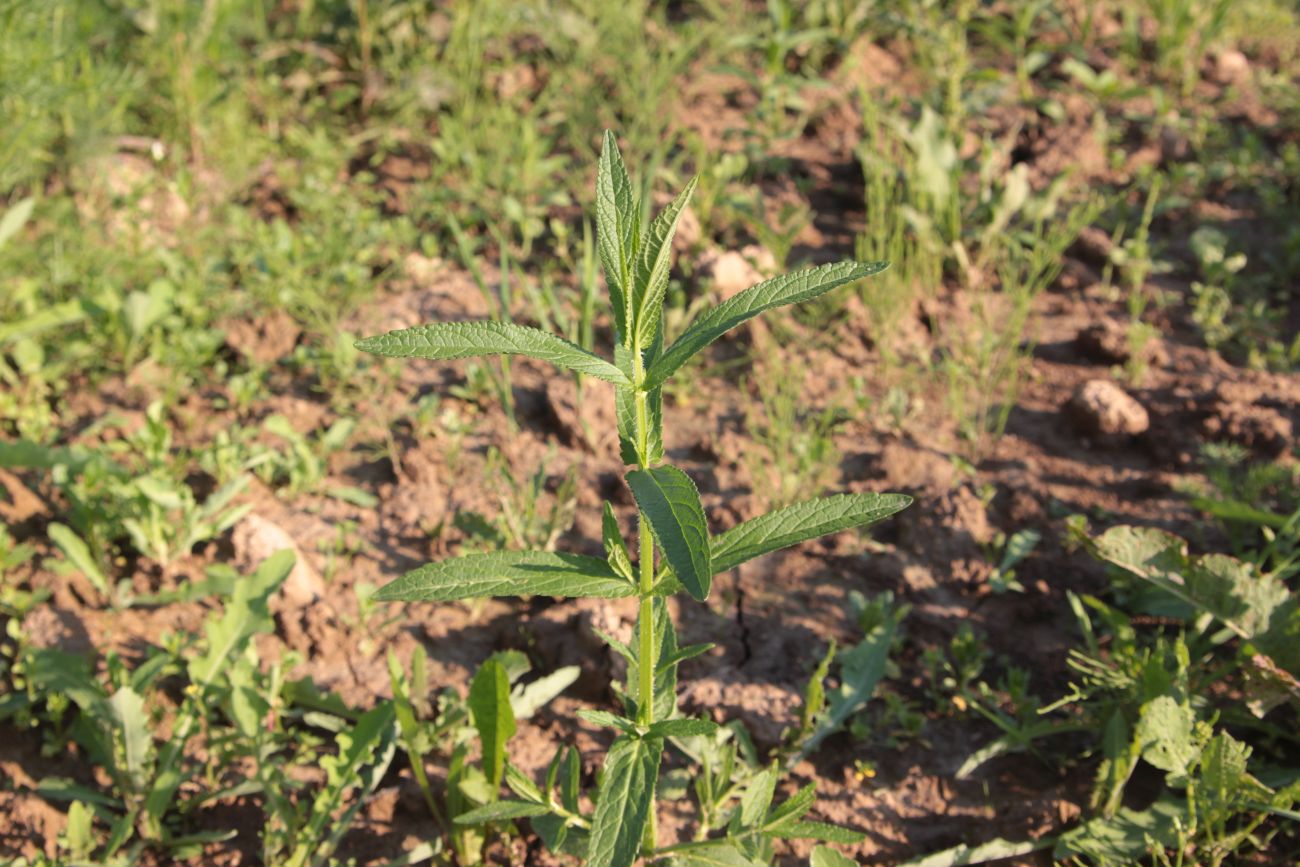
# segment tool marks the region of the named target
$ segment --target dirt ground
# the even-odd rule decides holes
[[[835,490],[906,492],[916,497],[912,508],[872,531],[870,545],[851,532],[769,557],[719,578],[709,604],[674,601],[683,642],[716,641],[716,650],[683,666],[684,710],[744,722],[761,748],[773,746],[797,714],[804,684],[830,639],[852,643],[857,637],[846,595],[890,591],[912,607],[890,689],[917,701],[930,718],[922,738],[891,748],[838,735],[797,768],[790,785],[818,781],[818,819],[844,824],[868,835],[852,854],[866,863],[891,863],[963,842],[1040,836],[1071,823],[1086,805],[1092,770],[1085,762],[1062,772],[1026,753],[995,760],[964,783],[953,776],[965,757],[997,735],[992,725],[940,713],[927,702],[919,648],[946,643],[963,623],[975,627],[998,657],[1033,671],[1033,690],[1050,701],[1067,688],[1066,652],[1077,636],[1065,593],[1098,592],[1105,584],[1100,566],[1063,547],[1062,517],[1082,512],[1098,526],[1123,522],[1165,527],[1213,546],[1176,484],[1194,469],[1199,443],[1230,439],[1269,459],[1289,448],[1300,419],[1300,378],[1238,368],[1206,348],[1176,311],[1163,315],[1143,384],[1127,389],[1149,415],[1149,428],[1136,435],[1096,436],[1068,410],[1070,397],[1089,379],[1114,380],[1115,355],[1105,337],[1127,314],[1100,284],[1106,237],[1087,232],[1070,250],[1060,279],[1036,302],[1029,373],[1005,429],[970,478],[948,458],[961,447],[938,390],[922,395],[901,433],[879,413],[865,412],[834,429],[841,462]],[[384,608],[367,620],[358,611],[356,587],[386,583],[411,567],[456,552],[464,537],[449,521],[459,511],[496,512],[495,493],[481,485],[488,445],[498,446],[516,469],[546,464],[552,488],[572,466],[578,475],[578,518],[560,548],[598,554],[600,503],[611,498],[627,528],[634,512],[611,437],[583,433],[613,429],[612,395],[593,381],[579,410],[572,381],[526,359],[513,366],[520,432],[512,436],[501,410],[443,398],[473,421],[462,437],[422,436],[402,424],[387,447],[354,449],[332,456],[328,484],[357,486],[380,499],[374,510],[311,494],[288,501],[253,483],[253,514],[286,532],[310,570],[276,610],[277,631],[259,646],[264,661],[293,649],[305,658],[295,673],[361,707],[387,694],[386,650],[407,661],[416,645],[429,651],[433,686],[464,689],[475,666],[495,650],[527,651],[539,671],[581,665],[579,683],[519,730],[510,757],[528,773],[542,770],[559,741],[578,745],[592,780],[608,736],[574,720],[576,708],[614,706],[608,682],[623,671],[593,629],[629,635],[635,603],[538,599]],[[664,411],[669,459],[695,478],[715,533],[758,513],[763,505],[744,458],[754,446],[745,422],[748,398],[723,379],[699,376],[688,395],[670,394]],[[829,341],[790,320],[781,335],[750,326],[711,349],[715,360],[751,351],[764,366],[802,362],[805,406],[819,409],[861,375],[870,398],[882,398],[877,335],[854,298]],[[116,649],[132,661],[164,632],[197,629],[210,608],[201,602],[111,612],[87,605],[84,588],[34,566],[29,582],[54,593],[28,624],[37,643],[76,652]],[[811,180],[810,200],[819,214],[795,251],[818,262],[852,255],[852,233],[862,225],[861,180],[852,153],[858,118],[830,113],[810,135],[789,146],[791,175]],[[422,260],[348,328],[356,334],[485,314],[469,275],[445,262]],[[272,400],[240,415],[214,389],[189,394],[173,415],[179,446],[202,443],[221,428],[283,414],[300,430],[319,429],[335,417],[324,398],[281,366],[271,373]],[[426,812],[405,763],[397,762],[341,854],[375,864],[410,847],[428,830]],[[378,388],[355,441],[384,444],[383,418],[401,414],[415,400],[463,381],[464,363],[401,366],[394,388]],[[1009,116],[997,122],[1019,133],[1034,182],[1044,184],[1068,166],[1108,176],[1074,138]],[[0,854],[44,849],[59,830],[62,815],[33,795],[5,793],[0,808]],[[91,772],[72,755],[41,755],[39,735],[6,727],[0,737],[0,774],[22,783],[57,774],[93,784]],[[50,554],[43,527],[57,515],[49,487],[38,475],[4,473],[16,535]],[[248,553],[229,536],[199,549],[167,571],[141,561],[132,581],[140,593],[178,587],[215,561],[239,562]],[[987,548],[995,534],[1038,529],[1044,541],[1018,571],[1025,593],[993,594]],[[201,813],[205,826],[241,830],[204,863],[255,864],[260,813],[237,801]],[[77,393],[71,409],[83,427],[111,412],[142,420],[148,391],[123,379]],[[933,323],[964,315],[962,290],[948,287],[906,316],[907,350],[920,358],[934,349]],[[704,79],[682,123],[723,128],[746,110],[746,94]],[[229,353],[276,359],[293,347],[291,325],[230,323]],[[342,522],[354,522],[360,553],[330,568],[317,543],[330,542]],[[492,856],[502,863],[550,864],[535,838]],[[1162,159],[1158,143],[1133,142],[1129,160]],[[664,843],[682,830],[669,813],[659,827]],[[1070,756],[1072,743],[1046,743],[1047,751]],[[1171,238],[1185,227],[1157,223],[1155,231]],[[1163,277],[1166,291],[1187,292],[1187,286]],[[854,765],[863,758],[876,763],[871,776]],[[1233,219],[1252,219],[1238,204]]]

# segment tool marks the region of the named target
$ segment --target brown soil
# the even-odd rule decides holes
[[[1075,247],[1060,280],[1037,303],[1030,370],[1003,437],[992,444],[972,481],[947,457],[962,449],[938,391],[914,395],[924,401],[899,434],[881,414],[864,413],[836,429],[835,443],[843,457],[835,490],[893,490],[915,494],[915,506],[874,532],[871,546],[846,533],[762,560],[720,577],[708,605],[677,604],[682,642],[716,641],[717,650],[683,666],[684,709],[744,722],[761,748],[771,748],[795,718],[804,683],[830,640],[856,641],[847,594],[891,592],[913,607],[891,689],[916,701],[929,717],[922,739],[893,748],[840,735],[797,769],[789,785],[818,780],[817,818],[844,824],[868,835],[853,855],[883,865],[962,842],[1041,836],[1075,820],[1086,802],[1092,766],[1067,770],[1023,754],[994,761],[968,782],[953,779],[960,762],[996,735],[992,727],[928,702],[919,650],[946,642],[963,623],[977,628],[1001,662],[1031,669],[1035,693],[1050,700],[1065,688],[1064,656],[1076,635],[1065,592],[1096,592],[1105,584],[1101,568],[1061,547],[1061,517],[1084,512],[1097,526],[1126,521],[1189,532],[1196,518],[1173,484],[1193,470],[1199,443],[1229,438],[1270,459],[1288,447],[1300,418],[1300,377],[1247,371],[1202,348],[1183,321],[1167,318],[1145,379],[1130,391],[1151,417],[1147,432],[1117,440],[1092,440],[1062,408],[1082,382],[1111,378],[1114,359],[1098,348],[1097,325],[1121,322],[1125,312],[1101,290],[1097,263],[1085,240]],[[430,653],[432,686],[463,690],[479,661],[503,647],[525,650],[539,671],[579,664],[582,680],[519,730],[511,760],[537,775],[561,741],[579,745],[591,781],[608,738],[573,717],[580,706],[613,707],[608,681],[622,670],[593,630],[627,636],[635,613],[632,604],[538,599],[398,608],[362,621],[355,593],[361,583],[382,584],[417,564],[455,553],[464,537],[449,521],[459,511],[497,512],[495,493],[483,484],[486,449],[494,445],[523,473],[545,461],[553,483],[573,466],[579,475],[579,517],[560,547],[596,553],[601,500],[611,498],[626,527],[633,513],[610,438],[612,399],[602,383],[590,383],[580,407],[570,381],[530,361],[518,361],[513,376],[520,431],[512,436],[501,409],[445,396],[465,375],[464,363],[404,365],[390,387],[369,392],[355,448],[333,458],[327,485],[357,485],[381,499],[373,511],[311,493],[289,500],[258,486],[247,495],[257,515],[285,530],[322,581],[319,600],[278,606],[276,635],[259,645],[265,660],[295,649],[307,660],[295,672],[362,708],[389,694],[384,654],[392,649],[405,663],[418,645]],[[670,393],[665,412],[670,459],[696,478],[715,532],[759,512],[763,491],[753,491],[745,457],[755,446],[745,423],[748,398],[723,379],[694,376],[688,391]],[[196,631],[211,608],[204,602],[110,612],[87,603],[87,588],[34,567],[26,583],[54,594],[27,624],[36,643],[76,652],[117,650],[131,661],[166,631]],[[713,348],[714,360],[753,351],[757,364],[776,370],[793,359],[820,375],[804,388],[803,403],[814,410],[842,395],[854,373],[871,380],[866,397],[879,400],[888,385],[862,308],[851,304],[833,345],[786,319],[780,336],[748,329]],[[93,785],[96,777],[79,755],[42,753],[40,734],[5,728],[0,744],[0,855],[52,852],[63,814],[32,793],[33,781],[60,775]],[[791,174],[811,178],[820,219],[806,240],[813,259],[850,255],[852,236],[863,218],[851,151],[857,120],[829,113],[813,135],[788,145]],[[356,333],[484,315],[478,291],[465,274],[423,259],[348,328]],[[193,392],[175,412],[182,446],[201,443],[218,429],[283,413],[301,431],[320,430],[336,417],[327,400],[276,367],[270,376],[274,399],[243,417],[219,404],[216,391]],[[408,768],[399,759],[341,853],[379,864],[430,831]],[[57,515],[54,493],[38,475],[2,474],[19,534],[49,555],[44,526]],[[260,815],[253,804],[235,801],[198,813],[203,828],[236,828],[238,840],[211,849],[203,864],[255,864]],[[1042,530],[1043,544],[1017,571],[1026,593],[991,593],[988,546],[997,531]],[[264,364],[282,358],[299,336],[288,320],[227,328],[230,350]],[[142,561],[133,580],[140,593],[178,586],[235,552],[224,540],[206,545],[166,571]],[[1105,172],[1062,130],[1027,140],[1034,177],[1048,181],[1068,165]],[[150,397],[144,388],[117,382],[72,397],[72,410],[87,422],[112,411],[139,419]],[[406,422],[388,425],[431,391],[471,423],[463,435],[418,436]],[[741,127],[745,108],[705,82],[688,121],[722,142],[729,111]],[[942,292],[907,325],[924,353],[934,319],[960,314],[959,291]],[[330,566],[317,544],[331,542],[343,521],[355,522],[361,553]],[[533,839],[493,854],[499,863],[549,863]],[[670,812],[661,826],[664,843],[683,830]],[[1072,743],[1045,744],[1054,756],[1070,756]],[[857,772],[856,760],[876,762],[874,777]],[[420,169],[402,164],[389,173],[418,178]]]

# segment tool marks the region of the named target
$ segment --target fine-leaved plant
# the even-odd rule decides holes
[[[507,321],[438,322],[360,340],[359,349],[391,357],[453,359],[490,355],[525,355],[614,384],[621,459],[632,468],[624,475],[639,512],[638,538],[629,546],[608,503],[604,506],[603,557],[545,551],[503,551],[471,554],[421,567],[378,590],[375,600],[442,602],[501,595],[639,599],[639,616],[630,645],[608,639],[629,664],[622,714],[594,710],[580,712],[583,719],[616,730],[587,813],[582,808],[577,761],[561,748],[542,786],[507,765],[502,778],[516,798],[494,801],[455,818],[459,824],[507,823],[527,818],[550,849],[576,855],[593,867],[627,867],[638,859],[673,864],[764,864],[773,839],[808,838],[843,843],[859,839],[852,831],[802,819],[814,804],[811,787],[774,806],[776,775],[763,773],[750,780],[726,835],[659,847],[655,829],[656,790],[666,742],[682,743],[718,731],[713,721],[679,716],[676,691],[678,665],[712,645],[680,646],[667,604],[668,597],[683,591],[699,603],[708,598],[713,577],[761,555],[839,530],[869,525],[908,506],[907,496],[869,493],[843,494],[797,503],[749,520],[717,536],[710,534],[696,485],[684,471],[665,462],[662,387],[685,363],[725,333],[771,308],[801,302],[884,271],[886,263],[840,262],[769,279],[700,314],[670,345],[665,345],[663,314],[674,231],[695,187],[695,180],[648,224],[612,134],[606,133],[597,178],[597,249],[607,282],[616,342],[612,361],[551,333]]]

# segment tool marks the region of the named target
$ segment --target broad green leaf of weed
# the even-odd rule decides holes
[[[858,863],[832,848],[825,846],[815,846],[811,854],[810,861],[810,867],[858,867]]]
[[[1178,701],[1172,696],[1158,696],[1143,706],[1135,731],[1135,736],[1141,745],[1143,758],[1152,765],[1167,772],[1171,779],[1184,779],[1199,758],[1200,746],[1196,741],[1196,715],[1191,707]]]
[[[704,601],[708,596],[713,572],[710,563],[709,534],[698,492],[692,480],[679,469],[666,465],[645,470],[636,470],[627,474],[626,478],[642,514],[647,521],[669,565],[690,594],[698,601]]]
[[[596,810],[593,816],[587,863],[588,867],[631,867],[639,853],[644,829],[653,808],[655,789],[662,752],[662,741],[620,737],[610,748],[605,761],[598,792]]]
[[[637,254],[636,243],[639,238],[639,210],[628,174],[612,132],[606,130],[598,167],[596,197],[598,250],[609,291],[617,335],[620,343],[630,342],[630,319],[629,302],[633,271]]]
[[[1098,863],[1135,863],[1155,847],[1165,848],[1176,844],[1180,828],[1187,828],[1189,820],[1186,803],[1181,797],[1167,795],[1143,810],[1121,808],[1112,818],[1098,817],[1067,831],[1058,837],[1052,856],[1059,861],[1067,861],[1071,858],[1085,858]]]
[[[939,852],[905,862],[901,867],[959,867],[959,865],[973,865],[1025,855],[1052,846],[1054,838],[1048,837],[1042,840],[1014,841],[998,838],[982,844],[972,846],[964,844]],[[855,864],[855,862],[845,860],[845,864]]]
[[[773,763],[758,774],[751,778],[741,798],[739,811],[736,815],[740,828],[752,828],[758,825],[766,818],[774,796],[779,776],[778,767]]]
[[[864,493],[860,494],[841,494],[798,503],[743,522],[711,539],[711,566],[716,575],[765,554],[834,532],[854,527],[868,526],[891,516],[909,506],[912,500],[905,495]]]
[[[363,339],[356,343],[357,349],[389,357],[446,360],[496,354],[528,356],[620,385],[630,385],[627,375],[612,363],[562,338],[534,328],[496,321],[476,322],[443,322],[413,327]]]
[[[635,346],[648,346],[653,343],[660,327],[663,303],[668,282],[672,250],[672,240],[682,213],[694,192],[699,176],[692,178],[680,194],[651,222],[638,254],[634,282],[635,292],[634,296],[636,337]]]
[[[546,805],[521,801],[498,801],[471,810],[456,817],[454,822],[465,825],[480,825],[492,822],[501,822],[547,815],[551,811]]]
[[[138,792],[142,789],[146,781],[152,744],[147,714],[145,710],[143,697],[128,687],[123,687],[115,692],[107,704],[121,744],[124,768],[133,790]]]
[[[620,598],[633,595],[636,589],[615,573],[605,560],[581,555],[532,551],[476,554],[430,564],[412,571],[377,591],[371,598],[377,601],[443,601],[500,596],[526,596],[530,595],[599,598]]]
[[[83,574],[92,585],[106,599],[111,593],[110,581],[99,566],[86,543],[70,528],[60,523],[52,522],[47,529],[48,536],[63,553],[71,565]]]
[[[849,717],[871,699],[880,680],[884,675],[888,658],[902,613],[892,610],[867,635],[862,642],[843,651],[839,657],[841,685],[828,694],[827,712],[801,747],[800,755],[805,756],[814,751],[826,737],[837,731],[848,721]]]
[[[620,441],[620,453],[625,464],[639,464],[636,440],[637,421],[636,414],[635,393],[632,388],[616,387],[615,400],[616,419]],[[664,453],[662,409],[662,388],[656,387],[646,390],[647,417],[647,462],[652,465],[663,459]],[[615,346],[615,363],[630,376],[633,367],[631,350],[621,346]],[[646,353],[647,358],[653,358],[656,347]]]
[[[204,626],[207,642],[206,652],[189,663],[190,681],[201,690],[216,678],[230,659],[239,652],[253,634],[269,630],[273,626],[267,606],[269,598],[287,578],[295,562],[295,555],[286,549],[266,559],[251,576],[238,582],[221,616],[209,619]]]
[[[635,576],[629,552],[610,504],[607,501],[604,505],[602,520],[602,543],[606,553],[608,563],[613,571],[631,583],[635,581]]]
[[[671,867],[758,867],[762,862],[752,860],[734,845],[726,842],[717,842],[691,849],[670,857],[665,863]]]
[[[565,666],[528,684],[516,685],[512,690],[509,701],[516,720],[529,719],[541,708],[558,696],[578,679],[581,673],[580,666]]]
[[[468,702],[473,722],[481,742],[483,767],[494,797],[501,781],[506,759],[505,744],[516,732],[516,721],[510,704],[510,684],[505,668],[497,660],[489,659],[480,667],[471,684]]]
[[[887,263],[842,262],[791,273],[762,282],[745,290],[703,314],[670,346],[655,360],[648,371],[645,388],[660,386],[692,357],[728,331],[772,308],[813,299],[839,286],[881,273],[888,267]]]

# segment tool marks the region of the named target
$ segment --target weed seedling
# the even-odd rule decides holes
[[[699,603],[708,598],[712,578],[758,556],[826,534],[883,520],[909,505],[908,496],[884,494],[845,494],[798,503],[745,522],[715,537],[710,534],[695,483],[681,470],[664,462],[662,388],[686,362],[728,331],[767,310],[804,301],[884,271],[886,263],[841,262],[769,279],[702,313],[667,347],[662,316],[674,231],[695,187],[695,180],[655,218],[642,225],[642,209],[612,135],[606,133],[597,180],[597,247],[609,292],[616,343],[612,361],[550,333],[506,321],[435,323],[363,339],[358,348],[390,357],[452,359],[489,355],[525,355],[612,383],[616,389],[616,412],[622,459],[633,468],[624,475],[640,513],[638,539],[629,547],[609,504],[605,506],[603,528],[605,558],[543,551],[502,551],[469,555],[421,567],[377,591],[375,600],[436,602],[495,596],[543,596],[639,599],[639,618],[631,643],[609,642],[629,663],[622,713],[582,711],[582,718],[617,731],[592,798],[594,812],[583,811],[577,764],[561,748],[542,786],[512,768],[493,776],[513,790],[515,799],[495,800],[454,818],[461,825],[504,824],[527,817],[550,849],[576,855],[595,867],[628,867],[640,857],[686,863],[769,864],[773,839],[798,838],[844,843],[859,839],[855,832],[802,819],[814,803],[811,787],[773,807],[777,768],[750,776],[725,835],[659,847],[655,827],[656,790],[666,743],[698,741],[721,745],[727,737],[711,720],[679,716],[676,691],[678,664],[709,649],[708,644],[680,647],[666,600],[683,590]]]

